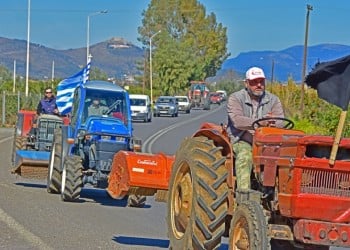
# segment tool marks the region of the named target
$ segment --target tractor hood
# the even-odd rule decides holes
[[[124,124],[122,120],[115,118],[111,117],[91,116],[93,117],[89,117],[85,124],[85,128],[87,131],[87,133],[109,134],[110,134],[122,136],[129,136],[130,138],[131,134],[130,129]]]

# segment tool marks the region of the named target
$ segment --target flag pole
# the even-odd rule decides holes
[[[338,126],[336,132],[335,138],[333,144],[329,161],[329,164],[333,166],[334,165],[338,149],[341,137],[345,123],[346,118],[347,114],[347,111],[342,110],[339,121]]]

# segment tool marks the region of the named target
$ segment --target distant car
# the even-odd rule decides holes
[[[137,120],[141,120],[145,122],[151,122],[152,118],[152,114],[151,105],[150,99],[148,95],[138,94],[130,94],[129,97],[130,101],[131,117],[133,121]]]
[[[173,96],[160,96],[157,100],[154,105],[153,113],[154,117],[159,116],[167,115],[168,116],[177,117],[178,115],[178,103],[175,97]]]
[[[189,98],[186,96],[175,96],[176,100],[177,98],[178,104],[178,110],[186,113],[190,113],[191,108],[191,104]]]
[[[210,94],[210,103],[213,104],[218,104],[220,105],[222,101],[222,98],[220,93],[213,92],[211,93]]]
[[[222,96],[222,101],[226,101],[227,99],[227,92],[224,90],[217,90],[216,92],[221,94]]]

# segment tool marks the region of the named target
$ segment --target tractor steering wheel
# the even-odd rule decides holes
[[[106,115],[109,115],[115,108],[115,107],[121,103],[121,100],[116,100],[116,101],[109,106],[108,105],[108,110],[107,110],[102,114]]]
[[[255,129],[264,126],[261,123],[264,121],[274,121],[278,120],[285,121],[286,123],[283,127],[283,128],[288,129],[292,129],[294,126],[294,122],[292,120],[282,117],[266,117],[264,118],[259,119],[255,120],[252,124],[252,127]]]

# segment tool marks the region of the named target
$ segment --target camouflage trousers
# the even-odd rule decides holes
[[[235,168],[237,187],[239,189],[250,189],[250,180],[252,168],[252,146],[248,143],[244,141],[238,141],[232,145],[235,157]]]

